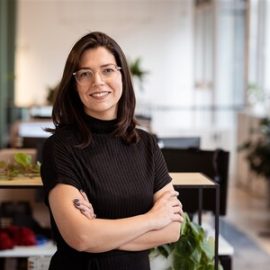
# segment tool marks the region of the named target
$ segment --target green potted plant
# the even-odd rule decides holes
[[[238,150],[246,152],[246,159],[249,165],[250,169],[258,175],[262,176],[269,180],[270,180],[270,118],[264,118],[260,121],[258,129],[250,131],[253,133],[255,132],[259,134],[258,139],[254,140],[251,139],[239,146]]]
[[[151,250],[150,255],[151,270],[214,270],[214,238],[207,236],[205,231],[201,226],[190,220],[187,214],[184,214],[184,221],[181,227],[181,235],[180,240],[175,243],[163,245],[158,247]],[[219,270],[223,269],[219,263]]]
[[[241,145],[239,146],[238,150],[246,152],[246,156],[245,157],[248,163],[250,170],[254,172],[256,175],[261,176],[267,181],[266,190],[268,192],[267,201],[267,205],[270,209],[270,169],[270,118],[265,118],[261,119],[259,123],[259,128],[251,130],[251,133],[258,133],[258,136],[256,140],[250,139]],[[269,237],[270,233],[268,230],[264,232],[260,232],[260,235]]]
[[[32,177],[36,177],[40,175],[40,165],[42,165],[38,162],[33,162],[31,155],[24,153],[16,153],[14,156],[14,162],[10,162],[0,161],[0,182],[2,178],[3,179],[6,180],[11,180],[17,177],[17,176]]]
[[[130,72],[134,80],[135,83],[135,81],[139,84],[139,88],[142,92],[143,90],[143,80],[146,74],[148,74],[148,71],[144,70],[143,69],[141,66],[141,58],[139,57],[133,61],[129,61],[129,66]]]

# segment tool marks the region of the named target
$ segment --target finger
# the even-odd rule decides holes
[[[84,199],[88,202],[89,202],[88,198],[86,194],[83,190],[80,190],[80,192]]]
[[[183,210],[180,210],[179,213],[181,217],[184,217],[184,213]]]
[[[93,208],[92,204],[83,200],[79,200],[78,204],[83,205],[86,207],[90,208],[88,209],[93,209]]]
[[[88,217],[88,213],[90,216],[95,216],[95,214],[93,210],[94,209],[89,209],[89,208],[83,205],[74,204],[75,208],[82,212],[83,213],[85,213]]]
[[[170,199],[172,200],[179,201],[181,204],[181,202],[178,197],[179,196],[171,195]]]
[[[183,207],[182,203],[177,199],[173,200],[172,200],[175,206],[178,206]]]
[[[82,211],[88,212],[92,215],[94,215],[95,214],[93,208],[90,208],[82,204],[74,206],[81,211],[84,210]]]
[[[182,207],[182,206],[181,202],[177,199],[172,199],[169,201],[169,205],[174,207],[175,206]]]
[[[176,204],[177,205],[182,208],[183,208],[183,207],[182,203],[178,201]]]
[[[96,218],[96,215],[91,213],[88,211],[80,210],[81,213],[89,219],[93,219]]]
[[[90,213],[87,212],[82,209],[80,210],[81,214],[82,214],[86,217],[90,219],[91,217]]]
[[[174,215],[174,217],[172,219],[173,222],[180,222],[181,224],[181,216],[179,215]]]
[[[79,209],[81,212],[89,214],[92,218],[93,215],[94,217],[95,215],[94,211],[90,209],[87,207],[81,205],[81,206],[76,209]]]
[[[177,206],[178,207],[174,207],[173,209],[174,213],[177,213],[181,215],[183,212],[182,208]]]
[[[75,199],[72,201],[74,206],[77,208],[81,205],[81,201],[79,199]]]
[[[83,205],[89,208],[89,209],[93,209],[93,208],[92,204],[88,201],[86,201],[83,199],[74,199],[73,202],[75,206],[78,206]]]
[[[79,210],[82,214],[88,218],[91,218],[96,215],[94,213],[93,210],[90,209],[82,204],[81,205],[78,199],[74,199],[76,200],[73,200],[74,207]]]
[[[185,222],[184,221],[184,218],[181,216],[179,216],[178,222],[181,223]]]
[[[184,218],[180,215],[179,214],[175,214],[172,219],[172,221],[176,221],[182,223],[184,222]]]
[[[171,192],[171,196],[176,196],[176,198],[179,194],[179,192],[175,190],[172,190]]]
[[[183,209],[183,206],[181,202],[181,201],[178,200],[180,204],[180,205]]]

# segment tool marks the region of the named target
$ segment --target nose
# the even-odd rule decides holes
[[[104,81],[101,75],[97,70],[94,74],[93,83],[95,85],[105,84],[104,83]]]

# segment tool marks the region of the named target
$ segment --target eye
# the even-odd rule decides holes
[[[112,67],[107,67],[103,69],[102,70],[102,74],[107,75],[109,75],[115,72],[115,69]]]
[[[88,79],[92,78],[92,72],[88,70],[82,70],[77,73],[79,81],[80,80]]]

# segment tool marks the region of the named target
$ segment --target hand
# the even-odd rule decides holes
[[[80,190],[80,192],[82,196],[79,198],[73,200],[73,204],[83,215],[89,219],[97,218],[94,212],[94,210],[91,203],[90,203],[86,194],[84,191]]]
[[[151,222],[153,222],[154,229],[160,229],[166,226],[172,222],[177,221],[181,223],[183,222],[183,213],[182,206],[181,202],[177,199],[177,197],[179,193],[176,191],[166,191],[161,195],[155,203],[151,210],[148,213],[151,219]]]

